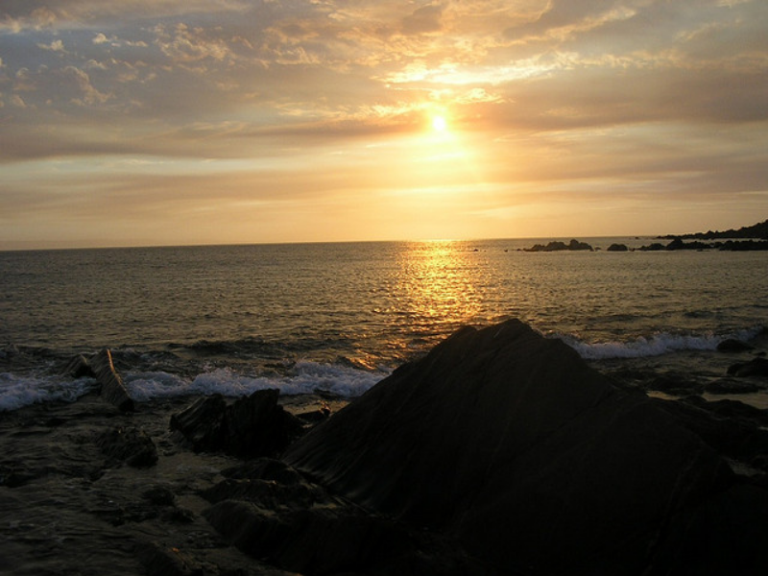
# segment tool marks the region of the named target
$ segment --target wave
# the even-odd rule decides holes
[[[218,368],[198,375],[191,379],[187,379],[164,372],[150,372],[128,373],[125,378],[125,383],[131,397],[140,402],[164,397],[188,395],[207,395],[218,393],[232,397],[246,396],[256,391],[267,389],[278,389],[282,395],[312,394],[319,391],[346,398],[357,398],[389,374],[385,371],[370,371],[357,369],[347,366],[304,361],[297,362],[287,374],[279,376],[248,376],[240,374],[228,368]]]
[[[58,401],[73,402],[82,396],[96,389],[96,381],[92,378],[82,378],[72,381],[53,376],[19,376],[8,373],[0,373],[0,412],[14,410],[37,403],[54,402]]]
[[[246,376],[230,368],[216,368],[188,378],[163,371],[129,371],[122,374],[129,395],[137,402],[144,402],[156,399],[192,395],[209,395],[217,393],[230,397],[246,396],[258,390],[277,389],[283,395],[300,395],[320,392],[351,399],[361,395],[390,373],[386,370],[364,370],[341,364],[325,364],[307,361],[297,362],[285,375]],[[73,381],[60,376],[20,376],[9,373],[0,373],[0,412],[16,410],[33,404],[62,401],[73,402],[83,395],[96,390],[98,386],[94,378],[81,378]]]
[[[691,351],[714,351],[722,341],[729,339],[748,341],[756,337],[764,328],[759,327],[741,330],[731,334],[721,335],[716,335],[712,333],[702,334],[683,334],[661,333],[648,337],[639,337],[634,340],[623,342],[618,341],[598,342],[584,342],[573,336],[557,336],[578,352],[581,357],[588,360],[596,360],[620,358],[637,358],[657,356],[676,352]]]

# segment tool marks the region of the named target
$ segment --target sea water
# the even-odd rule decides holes
[[[34,402],[75,399],[95,386],[90,378],[75,380],[61,373],[69,357],[111,348],[133,397],[139,401],[174,395],[220,393],[236,397],[264,388],[280,388],[285,395],[322,391],[348,397],[360,395],[402,363],[417,357],[464,324],[480,326],[516,317],[548,337],[561,338],[586,359],[617,370],[617,363],[630,361],[655,371],[696,372],[700,377],[719,378],[734,358],[714,352],[719,342],[730,337],[750,341],[768,326],[768,252],[671,251],[606,251],[610,244],[619,242],[634,248],[656,241],[649,238],[582,238],[598,250],[591,252],[529,252],[522,250],[539,240],[502,240],[262,245],[0,252],[0,410],[15,409]]]

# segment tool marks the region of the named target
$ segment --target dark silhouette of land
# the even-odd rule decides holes
[[[742,227],[737,230],[731,229],[724,231],[708,231],[704,233],[700,232],[691,234],[677,235],[667,235],[659,237],[665,239],[690,239],[705,240],[728,239],[759,239],[768,240],[768,220],[751,226]]]
[[[656,243],[641,247],[641,251],[684,250],[693,250],[698,251],[709,250],[732,251],[745,251],[768,250],[768,220],[751,226],[742,227],[737,230],[731,229],[724,231],[711,231],[680,235],[670,235],[660,236],[659,239],[672,240],[668,244]],[[691,242],[684,242],[684,240],[694,240]]]

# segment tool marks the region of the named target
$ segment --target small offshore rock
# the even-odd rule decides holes
[[[541,252],[564,251],[593,251],[593,247],[587,243],[573,239],[567,244],[561,241],[551,241],[546,245],[536,244],[530,248],[524,249],[524,251],[531,252]]]
[[[624,252],[628,251],[628,247],[624,244],[616,243],[612,243],[607,249],[607,251],[614,252]]]

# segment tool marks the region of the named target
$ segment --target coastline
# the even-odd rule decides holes
[[[192,395],[161,398],[137,403],[135,412],[123,412],[91,391],[73,402],[38,403],[1,415],[0,431],[0,510],[5,521],[0,529],[4,543],[0,571],[11,576],[50,574],[95,574],[115,576],[134,574],[225,576],[238,574],[281,576],[300,571],[289,567],[305,565],[288,551],[265,562],[251,532],[232,532],[224,518],[241,518],[244,527],[261,522],[300,522],[292,531],[306,524],[306,498],[331,515],[311,521],[321,525],[363,526],[383,535],[383,545],[427,550],[419,574],[550,574],[548,569],[485,569],[441,531],[415,532],[370,511],[360,516],[358,505],[332,495],[317,474],[298,475],[279,460],[234,457],[224,453],[195,451],[188,437],[171,429],[170,420],[206,396]],[[724,450],[729,469],[759,492],[768,488],[768,438],[768,412],[718,397],[715,402],[694,401],[688,397],[700,390],[700,382],[680,374],[644,372],[636,366],[633,371],[604,372],[632,398],[650,396],[646,410],[667,412],[713,449]],[[281,396],[279,406],[293,416],[324,413],[304,421],[305,432],[311,433],[336,419],[344,408],[358,405],[359,401],[326,394]],[[116,437],[148,437],[156,452],[155,461],[140,460],[110,448]],[[337,534],[323,544],[328,563],[343,549],[357,546]],[[467,402],[436,396],[424,406],[428,410],[460,410]],[[448,355],[451,362],[465,354],[482,357],[485,344],[476,349],[463,345]],[[417,361],[396,370],[388,380],[397,380],[424,363]],[[544,347],[562,344],[531,333],[529,337]],[[470,377],[491,368],[490,359],[469,370]],[[257,522],[251,515],[254,501],[266,510]],[[365,426],[355,425],[343,434],[364,433]],[[587,366],[570,351],[565,355],[578,366]],[[419,433],[417,442],[437,432],[428,428]],[[430,352],[455,342],[464,329]],[[668,395],[652,392],[666,382]],[[408,574],[400,568],[375,573]],[[323,467],[334,457],[320,456]],[[764,379],[749,379],[765,389]],[[555,376],[551,375],[540,382],[547,386]],[[601,449],[624,449],[610,444]],[[541,410],[535,403],[525,410]]]

